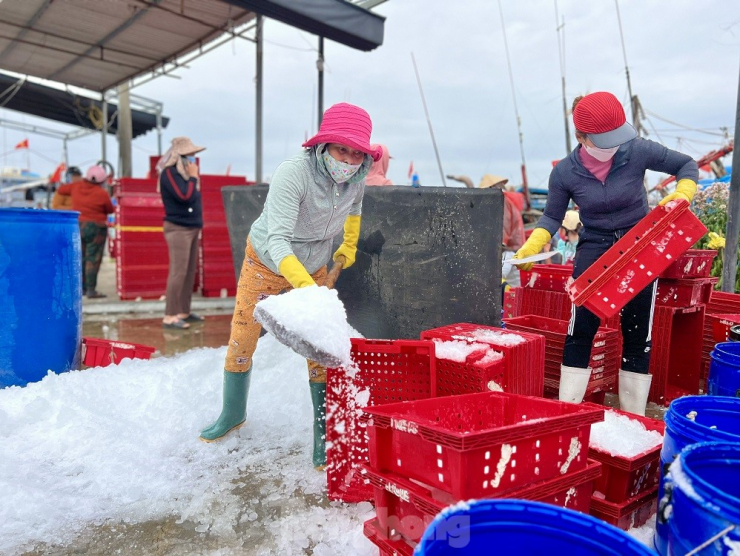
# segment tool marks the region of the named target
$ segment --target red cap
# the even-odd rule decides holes
[[[585,96],[578,102],[573,112],[573,121],[576,129],[587,136],[597,148],[610,148],[618,146],[635,138],[637,134],[633,126],[626,122],[625,112],[619,100],[612,94],[608,92],[596,92]]]
[[[382,149],[371,147],[370,140],[372,128],[372,122],[367,112],[360,107],[346,103],[337,103],[325,111],[318,133],[301,146],[308,147],[322,143],[339,143],[368,154],[377,162],[382,156]]]

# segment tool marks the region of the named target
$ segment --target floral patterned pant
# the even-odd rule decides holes
[[[81,240],[82,254],[82,278],[83,292],[95,291],[97,284],[97,278],[104,252],[105,243],[107,236],[107,225],[89,221],[79,223]]]
[[[250,370],[253,356],[262,327],[252,316],[256,303],[269,296],[291,290],[293,286],[283,277],[274,273],[267,267],[261,263],[249,240],[248,240],[244,259],[237,287],[236,300],[224,369],[230,372],[246,372]],[[313,361],[308,360],[309,381],[313,382],[326,383],[326,368]],[[323,267],[311,276],[318,285],[323,285],[327,275],[327,267]]]

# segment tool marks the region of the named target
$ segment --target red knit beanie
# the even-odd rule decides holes
[[[624,110],[618,99],[612,94],[608,92],[596,92],[585,96],[578,102],[573,112],[573,121],[576,129],[587,136],[597,148],[610,148],[618,146],[635,138],[637,134],[634,128],[627,122]]]

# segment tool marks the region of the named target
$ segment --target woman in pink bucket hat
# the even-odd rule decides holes
[[[552,170],[549,181],[547,205],[531,236],[513,258],[524,258],[538,253],[560,227],[571,201],[578,206],[583,229],[578,240],[574,262],[573,279],[577,278],[650,211],[644,183],[645,173],[647,169],[674,175],[678,183],[675,192],[663,199],[661,205],[675,199],[692,200],[697,188],[698,165],[691,157],[637,136],[637,131],[627,122],[623,106],[612,93],[596,92],[574,99],[572,114],[578,146]],[[656,281],[631,299],[621,312],[621,322],[623,347],[619,377],[619,398],[621,410],[644,416],[652,377],[649,373],[651,344],[651,333]],[[580,403],[583,399],[593,370],[589,366],[593,341],[601,320],[585,307],[573,307],[564,349],[559,386],[559,400]],[[529,271],[532,263],[523,263],[520,268]]]
[[[266,296],[294,288],[325,284],[327,276],[327,261],[332,259],[347,268],[354,263],[360,230],[361,212],[366,176],[373,162],[381,157],[382,151],[370,143],[372,124],[369,115],[360,107],[340,102],[326,110],[318,133],[303,144],[304,151],[279,165],[272,178],[263,211],[251,227],[247,242],[245,257],[238,284],[236,303],[224,369],[223,405],[221,414],[213,424],[201,431],[200,438],[206,441],[217,440],[245,422],[247,398],[252,371],[252,358],[262,326],[253,319],[254,305]],[[313,464],[318,468],[325,465],[325,415],[326,369],[313,362],[308,362],[309,380],[314,412]],[[333,238],[343,233],[343,243],[332,253]]]

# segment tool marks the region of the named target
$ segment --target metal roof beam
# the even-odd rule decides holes
[[[31,27],[40,19],[51,4],[53,0],[46,0],[44,3],[26,23],[26,27]],[[11,42],[1,54],[0,52],[0,63],[15,47],[14,42]],[[18,33],[15,39],[9,39],[12,41],[20,41],[28,32],[27,30],[23,30]]]

